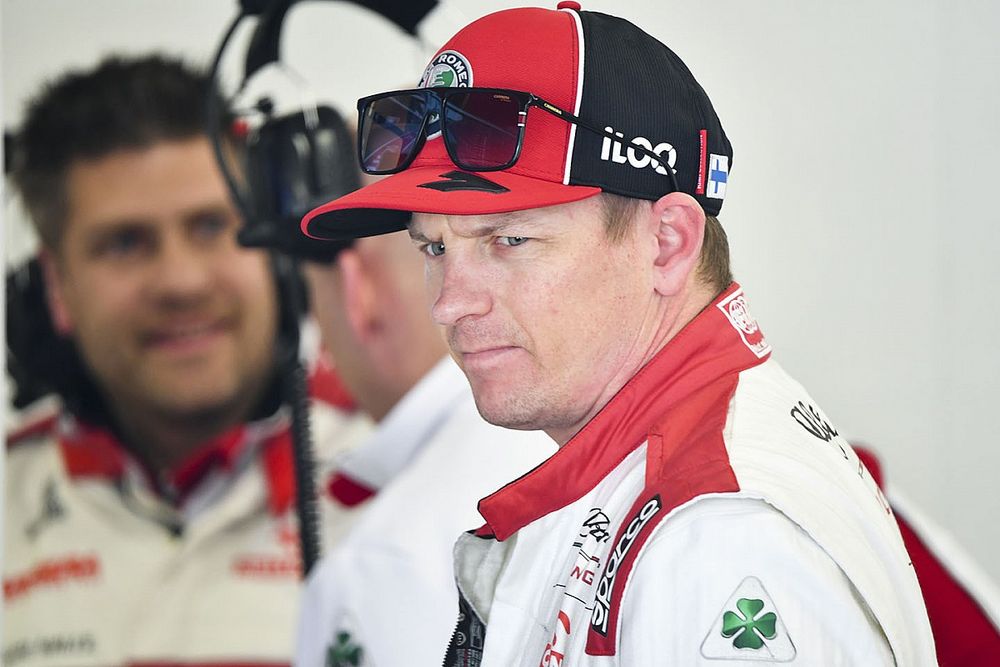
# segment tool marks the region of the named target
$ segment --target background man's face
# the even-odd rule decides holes
[[[637,358],[647,351],[638,344],[656,314],[651,275],[642,258],[656,250],[638,234],[613,244],[606,239],[600,202],[594,198],[570,204],[508,214],[476,216],[416,216],[410,234],[425,251],[429,293],[435,320],[445,327],[452,354],[469,378],[479,410],[488,421],[512,428],[543,429],[558,440],[569,437],[633,375]]]
[[[147,149],[115,152],[100,159],[73,164],[68,173],[69,216],[61,247],[57,249],[50,293],[57,328],[74,336],[88,366],[118,409],[155,410],[167,415],[225,409],[261,389],[271,370],[277,317],[276,296],[265,254],[240,248],[234,237],[239,221],[205,137],[158,143]]]
[[[364,348],[353,331],[347,313],[345,287],[336,262],[328,263],[304,262],[302,266],[308,289],[310,308],[320,330],[324,351],[329,354],[339,376],[349,391],[356,399],[363,395],[366,382],[371,376],[371,369],[363,352]]]

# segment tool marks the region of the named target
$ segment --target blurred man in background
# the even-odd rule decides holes
[[[278,331],[297,324],[282,317],[276,275],[266,253],[237,246],[235,232],[241,224],[204,131],[207,78],[179,62],[153,56],[134,59],[109,58],[91,71],[71,73],[44,88],[29,106],[17,143],[13,179],[40,237],[47,310],[53,329],[38,364],[62,399],[62,411],[9,436],[5,508],[3,664],[8,665],[100,665],[157,662],[212,664],[286,664],[290,658],[301,577],[288,411],[277,383]],[[365,428],[341,392],[333,401],[313,400],[312,413],[323,460],[349,445]],[[361,505],[323,505],[325,536],[333,541]]]
[[[334,667],[373,665],[383,667],[439,664],[454,626],[454,607],[457,603],[451,551],[456,534],[483,521],[476,510],[477,499],[532,468],[554,450],[551,442],[543,433],[510,431],[490,425],[479,416],[466,379],[450,358],[442,334],[427,314],[422,283],[422,260],[412,249],[406,233],[357,240],[328,264],[308,263],[305,268],[313,306],[323,338],[350,393],[379,426],[371,436],[345,456],[329,487],[334,496],[365,498],[378,488],[378,495],[345,539],[317,567],[309,582],[301,616],[296,663],[304,667],[324,664]]]

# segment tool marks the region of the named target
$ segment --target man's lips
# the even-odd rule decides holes
[[[458,354],[464,368],[491,366],[501,363],[522,348],[514,346],[502,346],[482,347],[466,351],[459,351]]]
[[[142,337],[144,347],[155,350],[178,352],[192,352],[199,351],[213,344],[230,330],[230,326],[225,319],[202,320],[183,324],[173,324],[148,330]]]

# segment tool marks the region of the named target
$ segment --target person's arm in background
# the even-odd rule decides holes
[[[855,450],[889,500],[920,584],[935,639],[939,664],[943,667],[973,667],[994,665],[1000,656],[1000,592],[996,587],[946,531],[926,517],[904,497],[887,487],[880,462],[872,451],[862,446],[854,445]]]

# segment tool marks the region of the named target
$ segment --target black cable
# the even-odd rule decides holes
[[[319,541],[319,520],[318,501],[315,485],[315,468],[313,456],[309,449],[311,442],[310,424],[308,415],[309,403],[307,388],[307,377],[305,369],[298,359],[287,359],[282,364],[281,370],[283,391],[291,412],[291,431],[293,446],[296,487],[296,508],[298,515],[303,578],[307,577],[321,556],[321,549]]]
[[[303,578],[307,577],[321,556],[319,515],[315,468],[310,425],[307,373],[299,358],[299,332],[298,319],[305,310],[304,295],[299,289],[293,275],[296,270],[293,259],[272,252],[272,261],[281,310],[277,344],[279,371],[283,398],[290,411],[290,425],[296,486],[296,511],[298,516]]]

